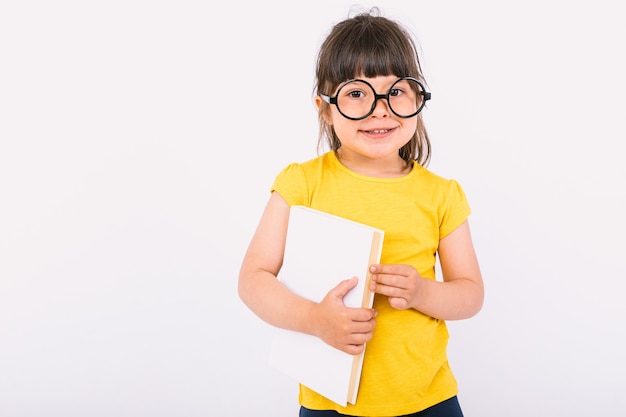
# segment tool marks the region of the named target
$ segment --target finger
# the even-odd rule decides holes
[[[373,321],[363,322],[356,322],[351,330],[352,334],[363,334],[367,335],[367,334],[371,335],[376,325],[375,321],[371,320]]]
[[[405,290],[408,289],[408,283],[405,276],[394,275],[384,274],[377,274],[372,276],[372,280],[375,284],[403,289]]]
[[[377,312],[375,309],[355,308],[351,309],[350,318],[352,321],[359,322],[367,322],[373,320],[377,316]]]
[[[355,345],[362,345],[370,341],[372,337],[372,333],[359,333],[361,334],[356,334],[351,337],[350,339],[350,343],[348,344]]]
[[[342,300],[349,291],[357,285],[358,280],[359,279],[355,276],[351,278],[340,282],[336,287],[331,290],[328,294],[329,295],[335,298]]]
[[[390,297],[389,300],[389,304],[394,308],[398,310],[403,310],[408,309],[409,305],[406,299],[402,298],[396,298]]]
[[[390,297],[401,297],[407,289],[400,287],[393,285],[388,285],[384,283],[379,283],[377,282],[374,290],[376,293]]]
[[[374,264],[370,266],[370,272],[377,274],[405,275],[406,271],[407,265],[401,264]]]
[[[353,355],[357,355],[363,352],[364,348],[364,344],[357,345],[347,344],[349,345],[345,345],[340,349],[343,351],[349,354]]]

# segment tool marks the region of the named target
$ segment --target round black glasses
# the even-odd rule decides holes
[[[389,108],[395,115],[401,118],[409,118],[415,116],[423,109],[426,101],[431,99],[431,93],[426,91],[422,83],[413,77],[403,77],[395,81],[386,94],[377,94],[373,86],[364,80],[354,79],[347,81],[340,86],[336,95],[332,97],[320,94],[321,98],[328,103],[336,105],[339,112],[342,116],[351,120],[361,120],[372,114],[379,99],[387,100]]]

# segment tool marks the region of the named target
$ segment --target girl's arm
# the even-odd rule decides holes
[[[371,269],[373,274],[372,291],[388,296],[390,304],[397,309],[413,308],[434,318],[446,320],[455,320],[469,318],[478,313],[483,306],[484,290],[482,277],[472,241],[468,222],[466,221],[440,241],[438,250],[443,277],[443,282],[422,278],[414,268],[408,265],[373,265]]]
[[[319,337],[330,345],[351,354],[358,354],[363,350],[364,344],[371,339],[373,329],[375,325],[375,312],[370,309],[358,309],[345,307],[342,300],[346,293],[357,284],[355,278],[345,280],[332,289],[319,304],[298,296],[287,289],[277,278],[283,259],[289,214],[289,206],[278,193],[274,192],[271,196],[243,260],[239,276],[238,289],[240,298],[253,312],[266,322],[274,326],[305,333]]]

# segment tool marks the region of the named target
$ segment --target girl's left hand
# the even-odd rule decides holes
[[[387,296],[390,304],[394,309],[403,310],[413,307],[417,305],[417,300],[420,294],[420,285],[423,279],[414,267],[404,264],[386,265],[378,264],[370,266],[370,271],[372,274],[371,290],[376,293]]]

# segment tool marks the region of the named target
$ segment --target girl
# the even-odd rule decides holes
[[[374,9],[339,22],[322,44],[316,64],[316,104],[319,111],[320,141],[326,140],[331,150],[314,159],[288,165],[276,177],[269,200],[242,263],[239,279],[239,296],[254,313],[271,325],[314,335],[333,347],[351,354],[359,354],[367,342],[357,403],[343,408],[304,386],[300,387],[300,416],[463,416],[457,398],[457,384],[449,365],[446,352],[448,336],[445,320],[466,319],[478,313],[483,304],[483,284],[467,221],[470,211],[464,192],[456,181],[442,178],[425,168],[430,156],[430,142],[420,113],[430,96],[426,89],[414,41],[401,25],[376,13]],[[276,278],[282,264],[289,210],[291,205],[305,205],[384,230],[385,235],[381,263],[372,265],[372,289],[375,293],[374,309],[346,308],[341,299],[356,283],[356,278],[347,279],[330,290],[319,304],[299,297],[287,290]],[[438,255],[444,280],[435,280],[435,264]]]

